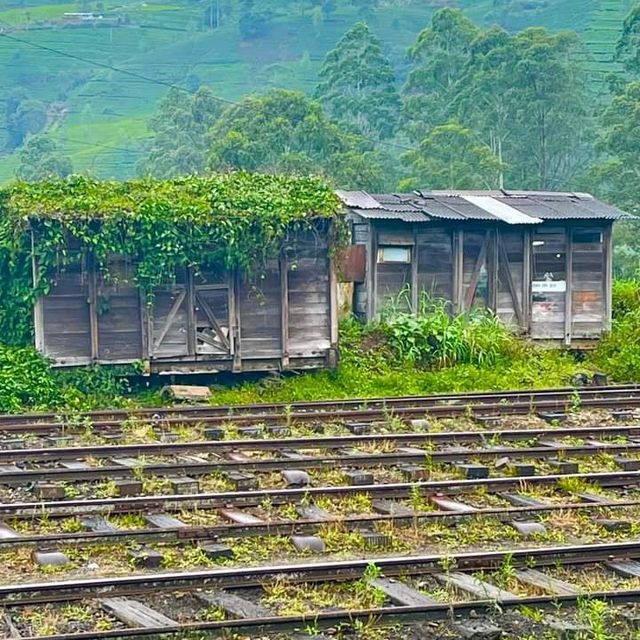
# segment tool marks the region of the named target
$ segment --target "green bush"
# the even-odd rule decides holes
[[[640,281],[633,279],[619,279],[613,281],[612,294],[612,312],[614,318],[620,318],[630,312],[640,308]]]
[[[30,347],[13,347],[5,345],[0,345],[0,412],[15,412],[38,406],[56,406],[61,399],[58,387],[49,363],[34,349]]]
[[[603,339],[591,357],[591,361],[605,371],[615,380],[619,382],[640,382],[640,307],[638,306],[613,320],[612,333]]]
[[[523,348],[523,344],[503,325],[495,315],[487,311],[480,310],[454,315],[450,314],[446,302],[433,300],[423,295],[417,314],[393,311],[384,315],[379,326],[387,337],[391,348],[400,358],[412,363],[450,367],[459,364],[473,364],[483,366],[490,366],[502,359],[512,357]]]

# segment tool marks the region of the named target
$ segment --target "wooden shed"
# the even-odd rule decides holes
[[[35,303],[34,323],[36,347],[57,366],[142,363],[148,373],[197,373],[227,371],[236,372],[334,367],[337,361],[337,283],[329,251],[335,215],[340,215],[340,203],[329,187],[313,179],[238,173],[160,181],[144,180],[127,183],[103,183],[80,177],[42,187],[23,185],[14,190],[6,209],[19,226],[24,220],[30,230],[35,284],[42,289],[42,272],[46,272],[44,292]],[[236,261],[234,256],[243,251],[250,263]],[[158,277],[149,278],[155,267]]]
[[[336,285],[328,250],[328,224],[321,224],[315,233],[307,232],[291,239],[291,248],[283,247],[280,257],[269,261],[257,280],[236,269],[212,268],[202,272],[186,267],[176,270],[175,279],[154,290],[150,305],[133,282],[133,267],[125,256],[113,256],[109,270],[119,276],[105,281],[88,256],[58,272],[49,292],[38,300],[35,309],[36,347],[56,365],[125,364],[142,361],[148,373],[186,373],[304,369],[335,365],[337,354],[337,320]]]
[[[447,300],[453,313],[480,307],[493,310],[503,322],[531,338],[567,345],[581,345],[598,338],[611,326],[612,224],[626,214],[583,193],[504,191],[422,191],[405,194],[372,195],[362,191],[350,192],[340,191],[339,195],[348,211],[356,257],[351,257],[353,272],[360,272],[354,288],[353,310],[363,320],[375,319],[393,299],[417,310],[421,292]]]

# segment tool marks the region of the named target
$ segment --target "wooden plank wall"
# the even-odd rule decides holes
[[[264,271],[257,281],[249,277],[240,277],[240,289],[238,293],[240,321],[239,341],[241,358],[269,358],[280,357],[282,353],[282,324],[280,264],[278,259],[271,259],[266,263]]]
[[[99,360],[108,361],[128,361],[141,359],[143,355],[142,324],[142,314],[140,293],[133,280],[134,270],[124,259],[114,257],[108,266],[112,277],[107,281],[98,276],[96,295],[97,323],[97,355]]]
[[[86,263],[70,264],[57,274],[49,293],[41,299],[41,308],[40,313],[43,326],[40,340],[44,354],[48,357],[70,364],[90,363],[92,352],[89,294],[89,281],[86,270]]]
[[[571,332],[572,338],[585,339],[598,337],[606,327],[605,309],[605,271],[604,230],[599,228],[590,228],[578,227],[573,229],[572,247],[571,292],[571,301],[572,313]]]
[[[366,221],[362,221],[357,219],[353,222],[352,229],[352,243],[359,245],[364,245],[367,249],[367,255],[365,261],[365,278],[363,282],[354,284],[353,307],[353,311],[356,316],[362,319],[366,319],[368,315],[368,310],[369,292],[372,286],[372,277],[370,265],[371,261],[371,225]]]
[[[309,232],[297,239],[294,253],[287,259],[288,319],[288,341],[287,352],[290,357],[299,357],[318,356],[331,347],[331,323],[330,274],[329,253],[326,235]]]
[[[337,284],[331,273],[327,229],[323,228],[291,241],[293,249],[289,254],[268,261],[265,272],[254,279],[226,271],[195,274],[184,268],[177,270],[175,282],[156,288],[152,307],[147,307],[123,261],[111,265],[117,281],[103,281],[87,263],[72,265],[59,274],[50,294],[40,298],[35,313],[38,348],[61,364],[87,364],[91,362],[127,363],[150,357],[155,362],[221,362],[222,368],[243,369],[243,360],[254,360],[247,368],[258,369],[268,363],[270,368],[287,366],[298,357],[302,366],[318,366],[318,361],[329,356],[337,341],[335,312]]]
[[[548,227],[534,230],[532,237],[532,263],[533,281],[542,281],[546,278],[556,282],[566,281],[567,275],[567,262],[566,258],[567,242],[567,235],[564,227]],[[565,292],[537,292],[533,290],[532,295],[531,322],[531,337],[537,339],[565,339],[565,320],[566,298]]]
[[[508,326],[515,328],[519,327],[524,328],[526,324],[523,309],[524,292],[525,288],[524,271],[524,230],[500,229],[498,237],[498,271],[496,303],[496,313],[500,320]]]
[[[417,268],[417,284],[419,292],[425,291],[432,297],[453,301],[454,297],[453,285],[454,267],[453,233],[451,229],[439,229],[435,228],[428,231],[418,230],[416,234]]]

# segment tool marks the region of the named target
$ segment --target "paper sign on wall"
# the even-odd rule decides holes
[[[532,292],[537,293],[549,292],[556,293],[562,293],[566,291],[566,280],[551,281],[553,280],[541,280],[539,281],[532,281]]]

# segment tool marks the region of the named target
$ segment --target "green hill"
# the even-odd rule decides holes
[[[232,100],[276,86],[312,91],[323,56],[361,15],[350,0],[334,0],[335,10],[325,15],[308,0],[256,0],[254,4],[269,15],[268,23],[257,37],[243,40],[239,26],[239,0],[92,1],[64,2],[37,0],[0,0],[0,38],[0,95],[5,101],[20,88],[31,98],[46,103],[49,131],[72,158],[76,170],[89,170],[101,178],[131,176],[143,151],[147,119],[171,83],[192,87],[208,83],[221,98]],[[461,6],[479,25],[497,22],[512,30],[540,24],[554,30],[575,29],[583,36],[589,52],[586,63],[594,83],[600,82],[607,71],[613,69],[613,51],[623,18],[633,0],[432,0],[381,0],[367,21],[384,43],[401,79],[406,71],[405,51],[435,10],[443,6]],[[16,163],[15,153],[0,158],[0,183],[11,179]],[[80,12],[93,12],[95,17],[67,15]]]

